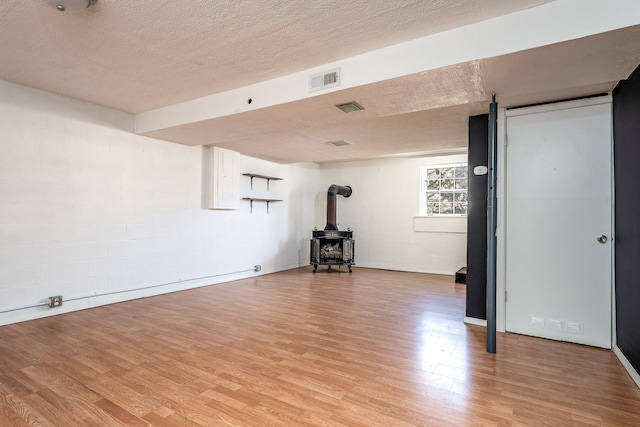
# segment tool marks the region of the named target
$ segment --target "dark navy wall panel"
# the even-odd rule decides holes
[[[487,258],[487,197],[488,193],[487,182],[487,175],[473,175],[473,169],[477,166],[488,166],[488,131],[489,127],[488,114],[469,117],[469,129],[468,152],[469,175],[468,194],[469,205],[467,219],[468,223],[467,234],[467,269],[466,316],[481,319],[486,319],[486,280]]]
[[[616,326],[617,345],[637,371],[640,372],[640,66],[626,81],[620,82],[613,94],[614,150],[615,204],[615,272]]]

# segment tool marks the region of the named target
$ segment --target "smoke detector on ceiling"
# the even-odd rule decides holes
[[[361,105],[354,101],[350,102],[336,105],[336,107],[340,109],[344,112],[346,113],[363,110],[365,109]]]
[[[53,7],[62,12],[73,13],[79,12],[83,10],[96,3],[98,0],[44,0],[45,3]]]

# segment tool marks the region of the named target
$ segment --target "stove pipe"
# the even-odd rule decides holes
[[[327,223],[324,230],[338,230],[338,227],[336,223],[336,196],[341,195],[347,198],[351,196],[352,190],[350,186],[341,186],[333,184],[329,188],[327,194]]]

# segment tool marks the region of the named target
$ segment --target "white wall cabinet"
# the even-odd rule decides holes
[[[238,209],[240,202],[240,153],[230,150],[217,147],[211,147],[209,155],[209,209]]]

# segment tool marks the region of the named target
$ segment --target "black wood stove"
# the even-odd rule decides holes
[[[347,265],[349,272],[352,272],[351,266],[355,265],[354,258],[354,246],[353,233],[351,230],[345,231],[340,231],[337,226],[336,219],[336,201],[337,195],[341,195],[345,197],[350,197],[352,193],[351,187],[347,186],[339,186],[334,184],[329,187],[327,194],[327,224],[324,230],[314,230],[311,242],[310,255],[310,262],[314,267],[316,273],[318,265],[327,265],[329,269],[336,264],[338,266]]]

